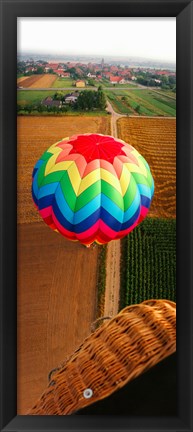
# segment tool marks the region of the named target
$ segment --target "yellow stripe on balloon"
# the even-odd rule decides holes
[[[82,179],[79,191],[78,190],[78,195],[80,195],[85,190],[97,181],[101,179],[107,182],[122,194],[121,187],[118,178],[106,170],[102,168],[98,168],[90,173],[85,177]]]
[[[68,174],[73,188],[76,195],[78,195],[78,193],[81,181],[82,181],[80,174],[75,161],[73,161],[68,169]]]
[[[55,163],[58,156],[58,153],[57,153],[51,157],[48,161],[46,166],[45,175],[55,172],[63,170],[68,170],[68,169],[73,162],[74,164],[74,161],[66,161],[57,163],[57,164]]]
[[[141,167],[137,166],[136,164],[130,163],[126,163],[125,166],[127,167],[130,172],[134,172],[137,173],[142,174],[142,170]],[[145,171],[145,175],[147,176],[146,169]],[[143,170],[144,172],[144,169]]]
[[[79,190],[78,191],[78,196],[85,190],[91,186],[93,184],[99,180],[100,180],[100,168],[91,172],[85,177],[82,179]]]
[[[138,159],[138,161],[141,171],[146,178],[147,178],[147,170],[142,160]]]
[[[61,151],[62,151],[61,147],[58,147],[58,144],[63,143],[63,141],[67,140],[68,142],[69,138],[70,137],[65,137],[67,138],[64,138],[61,140],[55,143],[51,146],[49,148],[49,152],[53,154],[57,153]]]
[[[120,183],[122,192],[122,196],[124,196],[128,188],[130,181],[131,177],[131,173],[130,172],[125,165],[126,164],[123,164],[122,171],[120,178]]]

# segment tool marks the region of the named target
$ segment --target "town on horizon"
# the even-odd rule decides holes
[[[161,69],[176,70],[176,63],[173,61],[162,60],[150,58],[143,57],[123,56],[110,56],[98,55],[70,54],[49,54],[34,52],[26,52],[20,53],[19,51],[17,56],[19,61],[37,61],[41,59],[45,62],[50,63],[71,63],[71,62],[83,65],[91,63],[96,64],[101,64],[101,60],[104,59],[106,65],[118,66],[122,67],[137,67],[153,69]]]

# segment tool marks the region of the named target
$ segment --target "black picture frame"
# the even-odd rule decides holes
[[[193,183],[192,179],[193,155],[192,149],[193,99],[193,87],[192,83],[193,71],[193,2],[181,0],[123,1],[73,1],[35,0],[27,1],[1,0],[0,4],[1,20],[1,112],[1,144],[0,148],[1,174],[1,192],[0,196],[1,204],[1,236],[0,240],[1,284],[1,404],[0,422],[1,431],[76,431],[107,431],[127,430],[132,431],[182,431],[187,432],[193,430],[192,404],[193,388],[193,366],[192,362],[193,346],[193,336],[192,317],[193,313],[192,276],[192,227]],[[74,416],[16,416],[17,366],[17,339],[16,335],[17,321],[16,311],[17,297],[17,215],[16,211],[17,197],[17,164],[16,89],[17,27],[17,17],[53,17],[57,16],[76,17],[176,17],[177,29],[177,359],[178,381],[178,416],[165,418],[142,417]]]

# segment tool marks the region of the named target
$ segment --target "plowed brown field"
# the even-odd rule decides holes
[[[30,78],[27,76],[23,77],[25,76],[18,78],[17,80],[17,84],[18,84],[25,81],[26,80]]]
[[[49,146],[67,136],[70,136],[74,134],[91,132],[92,133],[97,133],[110,134],[110,121],[109,117],[80,117],[76,116],[60,117],[29,117],[18,117],[18,191],[18,222],[21,223],[36,222],[41,220],[32,201],[31,194],[31,178],[34,165],[44,152]]]
[[[96,317],[96,291],[98,247],[88,249],[81,245],[67,240],[47,227],[41,220],[31,198],[31,178],[33,166],[42,154],[50,145],[66,136],[70,136],[77,133],[96,132],[110,134],[110,121],[108,117],[18,117],[18,124],[18,264],[18,281],[17,285],[18,301],[18,327],[17,350],[18,354],[17,363],[18,370],[17,381],[17,415],[24,415],[32,407],[47,385],[49,371],[57,366],[81,344],[85,337],[91,333],[91,325]]]
[[[57,75],[51,74],[45,74],[39,78],[40,79],[36,81],[30,85],[30,88],[37,88],[35,89],[42,88],[47,88],[52,87],[53,83],[56,81],[57,77]]]
[[[25,88],[30,88],[32,84],[33,84],[38,81],[39,81],[40,78],[44,76],[45,75],[34,75],[27,77],[27,80],[25,76],[19,83],[20,85],[21,86]]]
[[[40,75],[33,75],[29,77],[22,77],[17,80],[17,83],[24,88],[32,88],[36,89],[41,88],[47,88],[52,87],[53,84],[57,78],[57,76],[53,74],[44,74]]]
[[[150,166],[155,184],[155,194],[148,215],[152,217],[175,218],[176,214],[176,119],[148,118],[123,118],[118,120],[118,136],[122,139],[136,148],[144,157]]]

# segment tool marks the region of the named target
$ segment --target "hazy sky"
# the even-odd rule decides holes
[[[154,18],[18,18],[18,53],[29,52],[47,54],[82,54],[106,56],[129,56],[170,61],[176,61],[176,18],[159,18]]]

